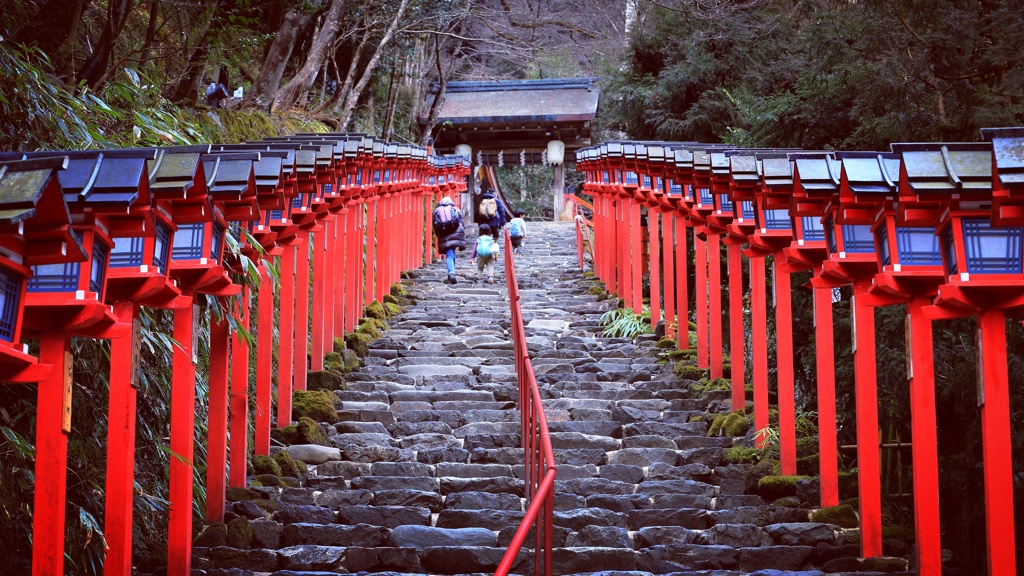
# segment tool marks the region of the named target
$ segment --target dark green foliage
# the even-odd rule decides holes
[[[214,523],[203,528],[199,535],[194,541],[194,545],[198,547],[212,547],[223,546],[227,544],[228,530],[227,526],[223,523]]]
[[[757,493],[767,500],[774,500],[780,498],[796,495],[796,485],[797,481],[811,479],[806,476],[769,476],[761,477],[758,483]]]
[[[859,525],[859,519],[857,514],[853,507],[845,504],[839,504],[841,505],[821,509],[812,513],[810,521],[831,524],[845,528],[857,528]]]
[[[723,451],[722,460],[725,464],[754,464],[760,461],[766,452],[757,448],[742,446],[734,446]]]
[[[337,421],[337,414],[335,410],[335,402],[336,398],[331,392],[322,390],[312,391],[294,391],[293,396],[292,416],[296,419],[308,417],[317,422],[326,422],[333,423]]]

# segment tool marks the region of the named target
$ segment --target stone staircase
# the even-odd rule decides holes
[[[406,288],[415,301],[371,348],[364,367],[346,376],[347,390],[335,392],[341,401],[338,423],[328,428],[332,447],[291,445],[288,452],[311,465],[300,487],[259,487],[250,492],[257,499],[230,502],[228,518],[245,517],[252,533],[248,547],[196,547],[193,574],[210,576],[268,574],[287,576],[353,573],[464,574],[493,573],[522,518],[525,507],[516,382],[502,269],[497,284],[476,282],[466,253],[460,256],[457,285],[446,285],[443,262],[416,272]],[[598,317],[612,304],[589,294],[576,264],[574,231],[570,224],[531,224],[523,256],[516,258],[527,337],[547,414],[558,467],[555,495],[553,573],[740,575],[821,575],[823,566],[870,571],[856,559],[857,545],[845,543],[836,526],[808,522],[808,510],[769,505],[757,496],[744,494],[744,465],[722,465],[722,451],[743,439],[708,437],[706,412],[721,403],[712,397],[695,398],[658,359],[654,336],[636,342],[599,337]],[[523,551],[514,573],[532,573],[532,553]]]

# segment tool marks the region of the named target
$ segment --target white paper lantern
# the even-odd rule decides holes
[[[455,147],[455,154],[462,156],[472,157],[472,149],[470,145],[466,144],[460,144]]]
[[[502,149],[498,154],[498,168],[503,167],[503,156],[504,152]]]
[[[564,143],[558,140],[554,140],[549,142],[548,141],[546,152],[546,164],[557,165],[562,164],[564,160],[564,156],[565,148]]]

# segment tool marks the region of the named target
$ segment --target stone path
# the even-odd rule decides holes
[[[348,389],[334,393],[340,398],[339,423],[329,427],[331,447],[289,446],[290,453],[316,463],[300,488],[255,488],[256,500],[230,503],[228,518],[245,517],[252,533],[248,550],[228,547],[196,548],[195,574],[305,576],[339,573],[492,574],[524,513],[522,462],[507,296],[502,269],[496,285],[473,282],[467,252],[459,258],[458,285],[446,285],[443,262],[415,272],[407,290],[416,301],[371,348],[364,367],[347,375]],[[636,342],[598,337],[598,318],[611,304],[586,293],[590,285],[577,269],[572,225],[529,223],[530,236],[517,263],[527,335],[559,463],[556,490],[554,573],[741,575],[818,575],[825,564],[855,566],[856,546],[844,543],[835,526],[809,523],[807,510],[767,505],[759,496],[744,494],[743,465],[722,465],[722,450],[733,445],[733,438],[707,437],[707,409],[722,404],[714,394],[696,399],[658,359],[653,336]],[[533,559],[524,552],[517,573],[528,573]]]

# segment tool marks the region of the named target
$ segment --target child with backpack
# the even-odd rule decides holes
[[[433,213],[432,228],[437,239],[438,251],[446,255],[447,283],[456,284],[455,268],[456,250],[465,250],[466,242],[464,226],[462,215],[450,197],[442,198]]]
[[[521,248],[525,235],[525,227],[524,212],[516,209],[514,218],[509,223],[509,234],[514,255],[521,255]]]
[[[489,188],[483,195],[479,207],[480,218],[478,223],[488,225],[492,237],[497,241],[499,232],[506,222],[506,216],[503,205],[496,197],[496,193],[494,189]]]
[[[475,246],[471,258],[471,262],[476,258],[478,272],[481,278],[486,273],[486,283],[490,284],[494,284],[494,267],[499,255],[499,245],[491,234],[491,228],[486,224],[479,225],[479,237]]]

